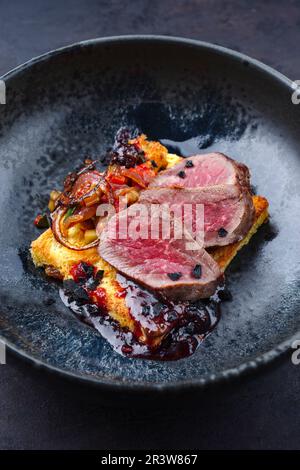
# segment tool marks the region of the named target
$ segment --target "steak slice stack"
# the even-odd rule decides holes
[[[217,264],[209,254],[185,231],[180,239],[176,239],[174,235],[176,230],[177,221],[162,210],[153,211],[147,202],[143,207],[143,212],[139,213],[138,204],[133,205],[112,217],[102,232],[99,245],[99,252],[103,259],[113,266],[120,272],[142,285],[165,297],[175,300],[181,300],[194,301],[200,298],[207,298],[214,293],[222,277],[222,274]],[[159,228],[155,238],[151,237],[153,218],[157,216],[155,224],[159,219]],[[170,236],[165,240],[162,229],[164,220],[166,223],[166,227],[170,226]],[[188,243],[193,243],[190,248]],[[133,230],[135,226],[137,231]]]
[[[220,153],[214,153],[190,157],[171,168],[160,173],[151,183],[148,189],[141,192],[139,201],[113,217],[103,231],[100,239],[99,248],[100,255],[120,272],[140,284],[173,300],[192,301],[211,296],[215,291],[222,278],[218,265],[204,248],[212,246],[227,245],[243,238],[251,227],[255,214],[250,189],[250,177],[248,168]],[[151,231],[153,226],[150,214],[153,209],[156,214],[161,211],[161,223],[159,232],[154,238]],[[162,229],[163,221],[167,222],[167,218],[172,228],[170,236],[166,237]],[[114,236],[111,231],[112,226],[122,227]],[[198,211],[199,205],[202,209],[202,224],[198,224],[200,217]],[[145,210],[138,214],[133,212],[142,206]],[[182,237],[178,237],[180,227]],[[169,208],[168,215],[164,210]],[[186,206],[190,206],[186,214]]]
[[[186,227],[195,238],[201,232],[203,242],[205,247],[227,245],[243,238],[251,227],[253,220],[252,210],[253,204],[250,192],[233,185],[222,185],[218,186],[206,187],[196,189],[172,188],[154,188],[141,192],[139,203],[167,204],[177,217],[182,217]],[[204,210],[204,224],[197,224],[197,206],[202,205]]]
[[[189,204],[204,204],[204,246],[223,246],[241,240],[248,232],[253,222],[255,213],[250,188],[250,174],[247,167],[220,153],[210,153],[212,154],[197,155],[184,160],[170,169],[161,172],[151,183],[148,189],[141,194],[141,200],[159,204],[167,203],[171,206]]]
[[[249,188],[250,180],[250,176],[249,169],[244,165],[232,159],[221,153],[211,153],[198,155],[184,159],[178,164],[167,170],[160,172],[156,178],[150,183],[149,188],[154,187],[167,187],[190,188],[198,188],[202,187],[228,184],[237,185],[241,187]]]

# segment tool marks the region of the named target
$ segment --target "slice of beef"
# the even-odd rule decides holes
[[[198,155],[184,159],[179,163],[173,167],[162,172],[150,183],[149,187],[173,187],[196,188],[200,187],[224,184],[238,184],[243,187],[249,188],[250,175],[248,168],[244,165],[237,162],[221,153],[212,153],[208,154]]]
[[[168,203],[174,205],[191,204],[204,204],[204,246],[226,245],[238,241],[244,237],[252,225],[255,213],[250,188],[250,174],[248,168],[244,165],[235,161],[221,153],[209,153],[211,154],[198,155],[185,159],[170,169],[160,173],[150,184],[148,191],[152,189],[153,193],[147,192],[141,194],[142,200],[157,203]]]
[[[157,206],[146,204],[135,204],[112,217],[100,236],[99,251],[101,257],[123,274],[144,286],[167,298],[174,300],[191,301],[211,296],[215,291],[222,278],[221,272],[217,264],[209,254],[196,242],[186,230],[181,238],[176,239],[176,231],[179,223],[176,219]],[[163,227],[170,227],[170,232],[167,237]],[[154,226],[158,227],[157,232],[153,232]]]
[[[236,185],[226,184],[215,186],[208,186],[197,189],[171,188],[155,188],[146,190],[141,193],[139,203],[163,204],[168,207],[173,211],[177,218],[180,218],[184,224],[186,229],[195,237],[203,242],[205,247],[214,246],[222,246],[227,245],[243,238],[247,233],[253,223],[254,213],[254,209],[251,195],[247,190]]]

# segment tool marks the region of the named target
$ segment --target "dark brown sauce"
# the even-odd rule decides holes
[[[123,297],[136,326],[134,333],[121,327],[108,315],[106,310],[93,303],[80,298],[78,303],[75,296],[71,294],[69,289],[61,289],[60,294],[63,301],[81,320],[97,329],[103,337],[109,341],[116,352],[127,357],[157,360],[177,360],[189,356],[194,353],[198,346],[215,327],[220,319],[220,295],[216,294],[211,298],[191,303],[183,302],[176,303],[160,298],[123,276],[117,275],[117,282],[119,289],[116,295]],[[158,347],[155,339],[159,336],[163,338]],[[219,294],[225,291],[222,287]]]
[[[130,308],[131,315],[140,327],[147,330],[147,351],[140,357],[159,360],[176,360],[193,354],[197,347],[216,325],[220,317],[220,303],[217,297],[203,301],[193,302],[179,302],[175,303],[166,299],[160,298],[123,276],[118,275],[117,279],[119,284],[124,288],[126,293],[125,298],[126,305]],[[164,338],[158,347],[155,347],[155,339],[156,335],[163,335]],[[131,355],[135,355],[133,350]]]

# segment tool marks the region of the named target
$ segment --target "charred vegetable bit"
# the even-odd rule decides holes
[[[182,277],[182,273],[180,272],[176,272],[172,273],[169,273],[167,274],[169,278],[173,281],[177,281],[178,280]]]
[[[152,167],[157,168],[158,167],[157,163],[153,160],[151,160]]]
[[[136,166],[145,162],[145,153],[134,144],[129,143],[129,141],[132,137],[132,136],[129,130],[124,128],[121,128],[116,135],[115,142],[113,147],[108,153],[108,158],[113,166],[115,164],[120,166],[124,166],[128,169]]]
[[[87,292],[82,286],[77,284],[75,281],[71,280],[67,280],[63,282],[65,293],[66,293],[70,302],[76,301],[75,302],[79,305],[83,305],[90,301],[89,296]]]
[[[223,238],[226,237],[226,236],[228,233],[226,229],[222,228],[221,227],[218,231],[218,233],[219,237]]]
[[[104,270],[98,270],[96,273],[96,268],[92,264],[84,262],[80,262],[71,267],[70,273],[74,280],[67,281],[72,286],[80,284],[85,286],[86,289],[93,291],[98,288],[103,278],[104,274]]]
[[[186,175],[184,171],[182,169],[180,172],[179,170],[178,176],[183,179],[187,176]]]
[[[87,291],[81,286],[77,286],[73,291],[74,298],[76,299],[76,303],[79,305],[83,305],[89,301],[90,299]]]
[[[93,276],[95,268],[92,264],[84,262],[79,262],[81,263],[76,264],[70,269],[70,273],[72,276],[75,282],[86,281],[89,277]]]
[[[90,277],[85,283],[85,287],[90,290],[94,290],[98,287],[99,283],[100,282],[92,277]]]
[[[201,278],[202,272],[202,266],[200,264],[196,264],[194,268],[193,269],[192,274],[194,278],[199,279]]]
[[[100,270],[95,273],[95,269],[93,265],[85,262],[79,262],[70,268],[70,273],[74,279],[69,279],[64,282],[64,290],[70,301],[75,301],[77,305],[90,305],[91,314],[95,313],[100,308],[104,313],[106,310],[106,290],[99,285],[104,275],[104,271]]]
[[[85,284],[87,288],[91,290],[95,290],[99,285],[103,278],[104,274],[104,270],[98,270],[96,274],[92,277],[89,278]]]
[[[99,282],[103,279],[104,275],[104,270],[98,270],[94,276],[94,279],[98,282]]]
[[[187,160],[185,164],[185,167],[188,168],[194,167],[194,165],[192,161],[193,160]]]
[[[34,225],[38,228],[42,229],[49,228],[50,226],[50,222],[47,214],[38,214],[34,221]]]

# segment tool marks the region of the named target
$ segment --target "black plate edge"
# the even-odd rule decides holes
[[[171,382],[166,384],[143,382],[132,384],[116,379],[116,381],[91,377],[57,368],[44,361],[40,360],[16,347],[9,341],[0,335],[0,339],[12,352],[39,367],[55,373],[63,377],[100,387],[107,391],[113,391],[124,390],[128,392],[147,392],[151,391],[164,392],[173,392],[183,391],[187,389],[202,389],[214,384],[227,381],[257,370],[260,366],[269,364],[284,353],[289,350],[294,340],[300,338],[300,330],[290,338],[281,343],[276,347],[259,356],[236,367],[228,369],[217,374],[212,374],[205,378],[201,379],[178,382]],[[35,64],[48,59],[56,55],[77,49],[99,44],[106,44],[125,42],[134,42],[138,41],[176,44],[180,43],[191,47],[207,49],[234,59],[269,75],[282,85],[286,86],[291,91],[295,90],[292,85],[293,81],[271,67],[242,53],[219,45],[203,41],[173,36],[155,35],[122,35],[120,36],[111,36],[91,39],[74,43],[63,47],[52,50],[31,59],[0,76],[0,80],[6,82],[11,78]]]

